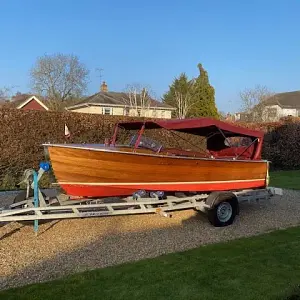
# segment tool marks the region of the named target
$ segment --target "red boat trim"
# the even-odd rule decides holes
[[[247,180],[236,180],[216,181],[205,181],[185,182],[136,182],[127,183],[121,182],[100,183],[75,182],[59,182],[59,184],[76,185],[80,185],[99,186],[126,186],[135,185],[133,186],[140,185],[175,185],[173,184],[180,185],[201,184],[209,184],[230,183],[250,182],[263,181],[266,179],[249,179]]]
[[[207,192],[213,191],[236,190],[259,188],[266,186],[266,179],[257,179],[255,180],[243,180],[200,182],[186,182],[178,183],[174,182],[164,183],[97,183],[83,183],[61,182],[59,183],[61,187],[67,194],[73,196],[96,197],[128,196],[140,189],[149,190],[155,191],[160,190],[174,192],[174,191]]]

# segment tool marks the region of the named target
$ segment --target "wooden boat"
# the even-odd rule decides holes
[[[198,118],[194,119],[122,122],[116,124],[113,136],[109,141],[103,144],[44,144],[46,153],[49,157],[54,174],[58,183],[67,194],[72,196],[95,197],[129,196],[137,191],[188,192],[205,192],[225,190],[236,190],[262,188],[267,187],[268,171],[268,162],[261,159],[261,153],[264,133],[232,125],[218,120],[207,118]],[[160,143],[145,136],[145,132],[154,129],[162,129],[171,132],[193,134],[195,140],[205,137],[207,149],[195,151],[188,149],[166,148]],[[121,128],[127,131],[134,130],[138,131],[127,145],[117,144],[117,135]],[[249,142],[245,145],[233,144],[234,140],[243,138]]]

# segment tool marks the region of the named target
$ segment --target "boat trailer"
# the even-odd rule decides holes
[[[39,188],[38,183],[44,173],[48,171],[50,167],[48,163],[41,163],[38,172],[30,168],[24,172],[24,179],[22,182],[26,183],[26,192],[22,191],[23,198],[18,195],[16,196],[13,204],[0,208],[0,222],[11,222],[34,221],[34,229],[37,234],[39,220],[52,220],[94,217],[155,213],[165,217],[173,217],[169,212],[186,209],[194,209],[206,213],[211,224],[216,227],[227,226],[233,223],[235,216],[239,214],[239,203],[246,201],[250,202],[255,201],[267,200],[276,195],[282,195],[282,189],[270,187],[262,189],[235,191],[223,191],[204,194],[197,194],[161,197],[161,193],[151,193],[151,197],[143,197],[143,193],[139,193],[139,191],[130,197],[119,199],[114,198],[92,199],[88,198],[84,199],[72,199],[68,196],[61,194],[54,197],[47,197]]]

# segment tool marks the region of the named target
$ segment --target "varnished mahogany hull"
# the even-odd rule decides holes
[[[151,191],[182,191],[199,192],[225,190],[235,190],[255,188],[262,188],[266,186],[267,170],[268,166],[266,161],[242,161],[181,157],[154,155],[146,150],[141,150],[137,153],[133,153],[131,149],[125,148],[105,148],[91,149],[54,146],[47,146],[52,168],[58,183],[68,195],[90,197],[127,196],[140,189]]]

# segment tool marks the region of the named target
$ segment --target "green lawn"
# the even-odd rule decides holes
[[[280,171],[270,172],[270,186],[272,186],[289,189],[300,189],[300,170],[295,170],[291,171]]]
[[[10,300],[14,299],[25,300],[33,300],[40,299],[45,300],[62,299],[67,300],[86,299],[90,300],[99,299],[140,299],[144,300],[153,299],[245,299],[288,299],[282,297],[292,291],[300,282],[300,228],[292,228],[287,230],[282,230],[252,238],[245,238],[225,243],[206,246],[185,252],[166,255],[158,258],[145,260],[139,262],[87,272],[67,277],[62,280],[28,286],[21,288],[8,290],[0,293],[0,299]]]

